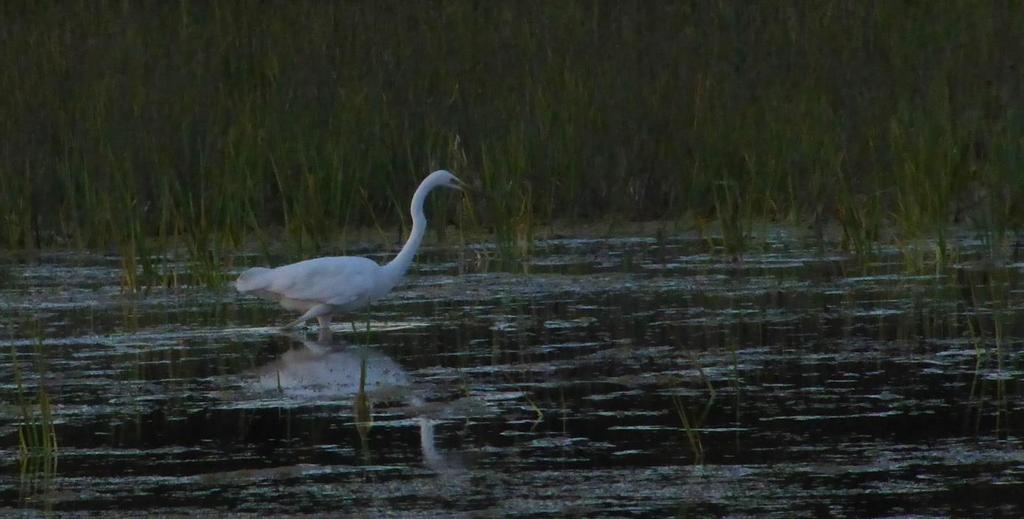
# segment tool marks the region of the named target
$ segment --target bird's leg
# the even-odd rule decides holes
[[[367,334],[370,328],[369,311],[365,315],[365,327]],[[353,333],[359,333],[355,323],[355,319],[351,319],[350,323]]]
[[[331,311],[331,307],[327,305],[316,305],[311,308],[301,316],[295,320],[287,324],[282,328],[286,330],[294,328],[313,318],[319,318],[322,316],[329,315]]]
[[[370,315],[368,310],[365,315],[365,342],[368,346],[370,337]]]
[[[331,319],[330,315],[317,316],[319,326],[318,341],[323,342],[329,342],[332,337],[332,331],[330,327],[330,323]]]
[[[290,330],[295,328],[301,325],[305,322],[305,314],[303,316],[297,319],[292,321],[285,325],[280,328],[283,330]]]

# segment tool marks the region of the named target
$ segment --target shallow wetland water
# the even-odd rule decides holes
[[[419,516],[743,516],[786,517],[948,516],[1017,517],[1024,515],[1024,464],[1020,426],[1024,263],[980,261],[981,244],[963,240],[948,268],[912,267],[899,251],[884,249],[867,264],[782,235],[737,263],[711,253],[706,242],[692,237],[672,239],[553,240],[539,243],[525,273],[481,273],[474,254],[440,248],[424,252],[404,285],[354,324],[335,322],[333,338],[318,337],[315,327],[290,335],[274,328],[295,317],[271,304],[224,289],[152,289],[145,297],[120,295],[118,257],[54,253],[0,267],[0,448],[0,512],[29,515],[120,511],[201,516],[307,513]],[[35,398],[40,383],[49,397],[57,448],[56,463],[19,463],[20,402]]]

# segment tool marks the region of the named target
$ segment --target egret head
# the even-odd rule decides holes
[[[461,190],[465,190],[467,185],[450,172],[446,170],[439,170],[430,174],[428,178],[431,182],[432,185],[451,188]]]

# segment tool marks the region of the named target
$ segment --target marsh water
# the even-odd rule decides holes
[[[276,328],[295,317],[271,304],[222,289],[190,288],[184,273],[177,288],[152,288],[144,295],[121,294],[119,257],[54,253],[6,263],[0,270],[0,447],[0,512],[7,514],[187,514],[192,516],[317,514],[377,516],[718,516],[813,517],[932,516],[1018,517],[1024,514],[1024,459],[1020,428],[1024,262],[987,260],[986,245],[967,238],[955,242],[942,267],[891,247],[865,261],[780,233],[736,262],[696,237],[547,240],[539,243],[524,266],[495,273],[488,247],[426,249],[403,287],[353,322],[336,322],[329,338],[308,329],[286,334]],[[48,398],[56,444],[53,460],[20,462],[19,433],[24,408],[36,409],[40,386]]]

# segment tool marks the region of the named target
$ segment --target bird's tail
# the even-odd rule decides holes
[[[272,269],[260,267],[255,267],[247,270],[240,275],[235,282],[236,289],[240,292],[249,292],[266,288],[267,282],[263,275],[273,270]]]

